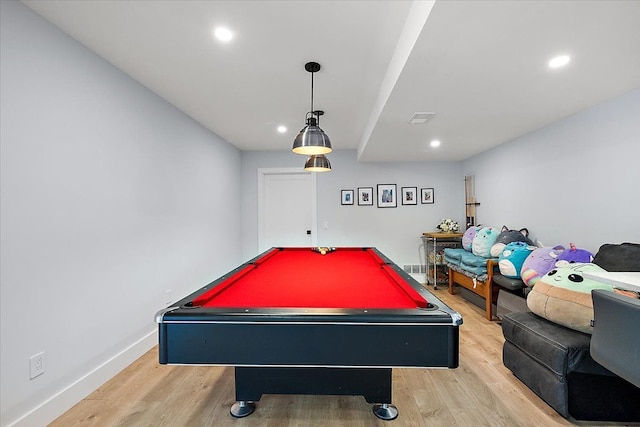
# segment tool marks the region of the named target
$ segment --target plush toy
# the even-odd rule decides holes
[[[480,256],[485,258],[489,258],[491,256],[490,251],[499,233],[497,229],[492,227],[484,227],[476,233],[476,235],[473,240],[471,248],[474,255]]]
[[[535,247],[529,245],[525,242],[516,242],[508,243],[500,254],[498,264],[500,272],[503,276],[515,279],[521,278],[521,269],[525,260],[535,248]]]
[[[543,276],[554,268],[559,254],[566,248],[559,245],[554,247],[544,247],[535,249],[525,260],[521,269],[521,277],[524,283],[528,286],[533,286],[539,278]]]
[[[566,250],[559,254],[556,263],[556,267],[565,267],[572,263],[591,263],[593,260],[593,254],[587,250],[581,249],[577,249],[573,243],[570,243],[570,249]]]
[[[482,227],[480,226],[472,226],[467,229],[463,235],[462,240],[462,247],[467,251],[471,252],[472,250],[472,244],[473,240],[477,233]]]
[[[506,245],[512,242],[518,242],[518,241],[527,243],[529,245],[533,246],[533,244],[529,238],[529,232],[527,228],[523,228],[519,230],[510,230],[507,226],[503,226],[500,233],[497,237],[495,242],[490,251],[492,257],[498,257],[501,253]]]
[[[595,264],[587,263],[574,263],[564,267],[554,268],[539,279],[527,297],[527,305],[532,312],[551,321],[572,329],[591,334],[592,330],[590,323],[593,318],[593,306],[591,294],[592,289],[602,289],[614,292],[613,286],[585,277],[582,273],[589,272],[600,272],[605,270]]]

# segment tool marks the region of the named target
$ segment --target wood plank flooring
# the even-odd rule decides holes
[[[541,400],[503,366],[501,356],[503,337],[499,323],[486,321],[482,310],[456,295],[449,295],[445,289],[432,290],[437,296],[463,316],[464,322],[460,331],[460,367],[453,370],[429,369],[393,369],[393,402],[399,410],[399,417],[391,422],[379,420],[372,414],[371,407],[362,397],[340,396],[314,396],[264,395],[257,405],[256,411],[247,418],[237,419],[230,416],[229,409],[234,402],[234,388],[233,367],[166,366],[158,364],[157,346],[54,421],[50,427],[93,426],[129,426],[249,427],[380,426],[458,426],[462,427],[493,426],[613,426],[622,424],[567,421]]]

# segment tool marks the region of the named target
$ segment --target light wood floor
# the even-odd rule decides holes
[[[612,423],[572,422],[561,417],[517,379],[502,365],[501,354],[503,338],[499,323],[486,321],[482,310],[456,295],[449,295],[445,289],[430,290],[463,316],[464,322],[460,331],[460,367],[454,370],[426,369],[393,369],[393,402],[401,413],[395,421],[387,422],[377,419],[371,411],[371,407],[362,397],[266,395],[258,402],[256,411],[247,418],[235,419],[229,415],[229,408],[234,402],[233,367],[164,366],[158,364],[157,346],[52,423],[50,427],[91,426],[190,426],[229,426],[238,427],[261,426],[346,426],[448,426],[604,426],[621,425]]]

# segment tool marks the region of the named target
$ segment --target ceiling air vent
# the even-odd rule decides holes
[[[411,124],[424,124],[436,115],[436,113],[428,112],[417,112],[413,114],[413,115],[409,120],[410,125]]]

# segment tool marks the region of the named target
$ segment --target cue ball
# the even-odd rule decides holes
[[[327,254],[326,253],[326,252],[324,249],[319,252],[323,255]]]

